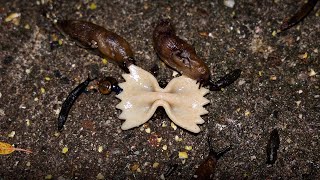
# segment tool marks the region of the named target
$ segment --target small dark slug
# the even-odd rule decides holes
[[[77,41],[79,45],[85,48],[97,49],[99,54],[104,57],[118,64],[121,68],[127,72],[129,72],[127,68],[130,64],[135,64],[135,61],[133,57],[133,52],[128,42],[123,38],[117,34],[106,29],[98,25],[94,24],[90,22],[75,20],[63,20],[57,22],[57,28],[64,34]]]
[[[274,164],[277,159],[277,152],[279,148],[280,142],[279,134],[277,129],[274,129],[271,133],[266,148],[267,155],[267,159],[266,164]]]
[[[236,69],[232,71],[228,74],[223,77],[217,81],[216,82],[212,82],[210,79],[209,83],[209,87],[210,91],[220,91],[221,89],[226,87],[230,85],[234,82],[239,78],[241,74],[241,70],[240,69]]]
[[[214,175],[217,164],[217,161],[226,153],[231,150],[231,148],[233,147],[229,146],[218,152],[214,151],[211,144],[210,138],[208,136],[208,142],[210,150],[209,153],[208,157],[202,162],[196,171],[194,176],[193,179],[202,180],[204,180],[211,179]]]
[[[72,106],[76,100],[86,89],[86,88],[90,82],[94,80],[95,79],[91,79],[88,77],[85,81],[79,84],[76,88],[71,91],[65,100],[62,105],[61,110],[59,114],[58,121],[58,130],[61,131],[66,121],[70,110]]]
[[[161,20],[157,25],[153,33],[153,42],[154,48],[156,52],[162,61],[164,61],[167,65],[176,70],[180,73],[189,77],[195,80],[200,83],[200,86],[208,82],[210,76],[210,72],[207,66],[202,59],[198,57],[194,48],[185,41],[176,36],[174,28],[169,20]]]
[[[290,18],[289,19],[285,19],[282,24],[280,28],[281,31],[284,31],[292,27],[298,23],[308,15],[314,8],[318,1],[319,0],[308,0],[308,2],[303,5],[299,11]]]
[[[116,92],[114,93],[118,94],[122,92],[122,88],[119,87],[118,84],[117,80],[115,78],[111,77],[107,77],[100,79],[98,82],[98,89],[101,94],[107,95],[111,93],[112,92]]]
[[[165,179],[166,178],[170,177],[177,168],[178,166],[178,164],[171,164],[170,166],[164,174]]]

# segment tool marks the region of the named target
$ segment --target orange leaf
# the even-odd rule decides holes
[[[5,155],[10,154],[15,151],[21,151],[29,153],[33,153],[29,150],[19,148],[15,148],[10,144],[2,142],[0,142],[0,155]]]

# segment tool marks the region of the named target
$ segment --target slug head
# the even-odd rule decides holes
[[[180,72],[180,73],[185,75],[195,80],[200,83],[200,87],[203,85],[207,84],[210,78],[210,72],[206,64],[198,57],[193,49],[192,50],[176,51],[172,56],[172,64],[169,63],[169,65]]]
[[[171,23],[169,19],[163,19],[161,20],[160,20],[158,24],[157,24],[153,33],[153,37],[156,38],[160,35],[166,34],[164,35],[170,35],[175,34],[175,32],[174,28]]]

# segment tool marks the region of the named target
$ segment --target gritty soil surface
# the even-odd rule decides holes
[[[233,8],[226,7],[222,1],[153,1],[149,0],[137,1],[100,1],[96,0],[62,1],[42,1],[0,0],[0,142],[10,143],[20,148],[31,149],[33,153],[14,152],[8,155],[0,155],[0,179],[161,179],[172,164],[178,164],[177,168],[167,179],[190,179],[199,165],[207,156],[209,152],[207,137],[211,137],[213,148],[218,151],[229,145],[234,147],[218,161],[214,179],[316,179],[320,177],[320,91],[319,87],[320,59],[320,4],[298,25],[280,34],[275,33],[285,18],[293,15],[303,4],[303,0],[257,1],[237,0]],[[242,69],[241,77],[232,85],[219,92],[210,92],[206,97],[211,101],[205,108],[210,112],[203,116],[204,123],[199,134],[193,134],[181,128],[174,129],[164,110],[159,108],[151,119],[145,124],[139,127],[124,131],[119,128],[124,121],[118,118],[121,111],[114,107],[121,101],[114,94],[105,95],[95,92],[82,94],[71,109],[65,127],[60,134],[57,129],[57,118],[63,101],[72,90],[89,76],[113,76],[120,82],[124,81],[121,74],[125,73],[116,64],[103,62],[101,58],[87,49],[82,48],[61,34],[54,26],[54,21],[64,19],[79,19],[96,23],[122,36],[130,43],[135,55],[137,65],[150,72],[155,70],[153,65],[160,65],[155,75],[159,82],[164,85],[172,79],[173,71],[161,62],[154,51],[152,41],[152,33],[156,24],[162,18],[170,18],[175,26],[177,35],[194,46],[199,56],[203,58],[209,67],[214,81],[236,68]],[[279,129],[280,143],[277,162],[272,166],[266,164],[266,147],[271,131],[275,128]],[[180,159],[177,152],[187,152],[188,158]],[[13,13],[20,13],[19,18],[7,19]],[[64,148],[68,148],[68,152],[62,153]]]

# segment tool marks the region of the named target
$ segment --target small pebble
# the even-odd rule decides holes
[[[157,163],[156,161],[153,165],[153,168],[157,168],[159,165],[158,161]]]
[[[98,151],[100,154],[103,150],[103,147],[101,146],[98,147]]]
[[[138,172],[139,166],[140,165],[136,162],[134,162],[132,166],[131,164],[130,170],[133,172]],[[141,171],[141,170],[140,169],[140,171]]]
[[[250,156],[250,160],[255,160],[256,158],[256,156]]]
[[[299,58],[302,59],[307,59],[308,57],[308,53],[306,51],[306,53],[298,55]]]
[[[235,4],[235,1],[233,0],[224,0],[224,5],[230,8],[233,8]]]
[[[29,126],[30,126],[30,120],[28,119],[26,119],[26,125]]]
[[[175,131],[177,128],[177,126],[172,122],[171,121],[171,126]]]
[[[277,76],[273,75],[271,75],[270,78],[270,80],[274,80],[273,81],[277,80]]]
[[[152,131],[150,130],[152,129],[149,128],[145,129],[146,134],[147,133],[150,133]]]
[[[8,137],[13,138],[15,135],[15,131],[11,131],[8,135]]]
[[[101,180],[106,178],[101,174],[103,173],[99,173],[96,177],[96,179]]]
[[[30,29],[30,25],[29,24],[25,24],[24,28],[29,30]]]
[[[311,68],[308,74],[310,77],[315,76],[317,73],[312,69]],[[1,96],[0,95],[0,97],[1,97]]]
[[[160,138],[157,138],[157,142],[160,143],[162,140],[161,136]]]
[[[163,145],[162,149],[165,150],[167,150],[167,145]]]
[[[163,127],[167,127],[167,126],[166,122],[163,121],[161,126]]]
[[[172,76],[174,77],[178,75],[178,72],[177,71],[173,71]]]

